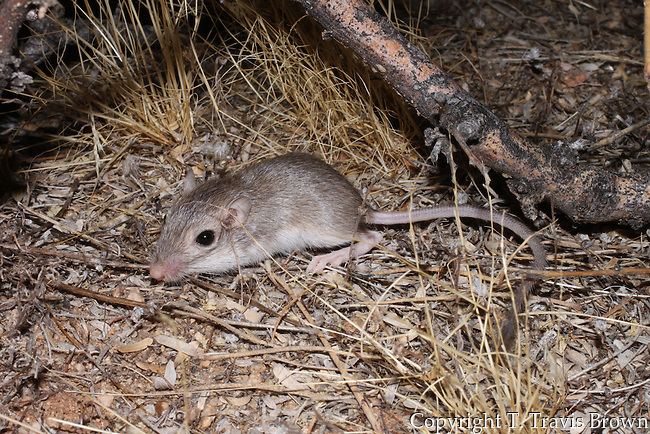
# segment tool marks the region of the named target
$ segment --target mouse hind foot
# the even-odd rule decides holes
[[[360,256],[370,251],[376,245],[381,242],[382,236],[379,232],[373,231],[363,231],[356,235],[356,241],[350,246],[339,249],[326,254],[316,256],[312,258],[307,268],[307,273],[317,273],[322,272],[328,266],[337,266],[350,260]]]

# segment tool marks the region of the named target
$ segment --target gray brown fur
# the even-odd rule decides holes
[[[210,228],[218,233],[218,244],[215,250],[221,255],[232,257],[234,248],[236,257],[233,268],[251,264],[278,253],[286,253],[296,249],[331,247],[351,241],[359,226],[359,210],[362,204],[362,198],[354,187],[334,169],[317,158],[304,154],[288,154],[252,165],[237,173],[204,182],[176,202],[169,211],[157,245],[153,263],[184,253],[187,257],[188,241],[193,239],[203,229]],[[219,226],[217,215],[231,202],[241,197],[247,197],[252,204],[245,226],[223,232]],[[203,271],[221,272],[228,270],[223,267],[215,267],[211,270],[190,266],[182,274]],[[256,251],[254,255],[246,255],[251,248]],[[187,233],[194,234],[185,238],[179,235]],[[293,242],[286,237],[298,237]]]

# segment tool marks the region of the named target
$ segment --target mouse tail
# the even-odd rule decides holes
[[[472,205],[445,205],[408,211],[384,212],[369,209],[365,217],[366,224],[385,225],[407,224],[424,221],[429,221],[441,218],[452,218],[457,215],[461,218],[470,218],[494,223],[513,232],[528,243],[533,253],[533,268],[543,270],[546,266],[546,251],[536,235],[529,227],[518,219],[504,212],[479,207]]]

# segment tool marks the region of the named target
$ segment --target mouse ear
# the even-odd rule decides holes
[[[182,183],[182,195],[186,195],[193,190],[196,186],[196,180],[193,172],[191,168],[187,168],[186,174]]]
[[[235,200],[228,205],[221,220],[222,226],[227,229],[243,225],[248,217],[251,206],[250,198],[243,197]]]

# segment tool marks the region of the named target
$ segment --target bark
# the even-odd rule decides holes
[[[645,78],[648,83],[648,89],[650,89],[650,0],[646,0],[643,4],[643,57],[645,60],[645,66],[643,70],[644,72]]]
[[[0,95],[7,86],[11,78],[13,71],[12,65],[13,61],[12,51],[15,44],[18,32],[27,14],[29,3],[23,0],[4,0],[0,5]]]
[[[29,3],[23,0],[4,0],[0,5],[0,57],[4,57],[10,55],[16,40],[17,34],[26,15],[28,9]]]
[[[21,53],[28,61],[29,65],[23,66],[23,59],[13,56],[13,50],[16,45],[18,32],[27,19],[39,25],[42,34],[49,34],[48,24],[41,24],[47,11],[53,8],[62,9],[57,0],[5,0],[0,2],[0,95],[9,87],[18,92],[23,92],[25,85],[32,83],[31,77],[27,74],[33,65],[45,57],[43,49],[35,53],[33,47],[26,46],[27,51]]]
[[[529,218],[535,216],[534,205],[546,200],[577,223],[616,222],[638,228],[650,223],[650,175],[622,173],[578,163],[577,154],[564,145],[534,145],[509,130],[506,124],[493,113],[465,92],[422,52],[410,43],[384,18],[377,13],[363,0],[298,0],[313,17],[326,29],[324,35],[335,39],[352,50],[416,109],[420,115],[450,132],[467,153],[474,164],[492,169],[505,176],[512,191],[522,203],[523,210]]]

